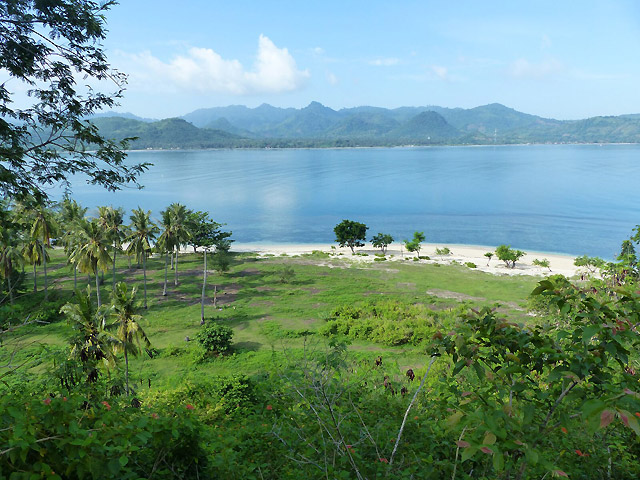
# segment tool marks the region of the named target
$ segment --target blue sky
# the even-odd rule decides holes
[[[255,107],[265,102],[280,107],[303,107],[315,100],[335,109],[363,105],[387,107],[430,105],[468,108],[496,101],[524,112],[561,119],[640,112],[640,2],[628,1],[423,1],[277,1],[123,0],[107,14],[109,34],[104,44],[111,64],[129,75],[129,87],[119,109],[155,119],[182,115],[198,108],[239,104]]]

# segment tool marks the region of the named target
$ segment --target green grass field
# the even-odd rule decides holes
[[[202,254],[180,254],[178,267],[179,283],[174,287],[174,271],[169,270],[167,296],[162,296],[164,273],[164,259],[156,256],[147,261],[148,310],[139,310],[143,316],[142,325],[158,355],[153,358],[143,354],[132,361],[131,370],[133,378],[147,385],[150,378],[154,388],[179,384],[186,379],[211,374],[239,372],[254,373],[264,371],[281,357],[298,354],[306,342],[326,342],[326,338],[316,333],[332,310],[339,306],[391,300],[422,305],[435,310],[453,309],[461,304],[472,307],[497,306],[503,314],[522,321],[526,316],[527,297],[540,279],[528,276],[496,276],[460,266],[429,265],[410,262],[385,262],[363,263],[319,253],[299,256],[259,257],[253,254],[232,254],[229,272],[221,274],[209,269],[204,317],[228,324],[234,331],[234,347],[232,355],[202,363],[192,361],[198,347],[193,340],[200,328],[200,302],[203,261]],[[58,321],[48,324],[37,324],[21,329],[19,358],[27,358],[46,347],[64,347],[72,331],[61,316]],[[421,367],[424,362],[423,349],[411,345],[389,346],[356,339],[349,347],[355,354],[371,359],[380,354],[400,367]],[[48,271],[49,297],[59,304],[73,300],[73,276],[61,250],[54,250]],[[24,284],[26,291],[16,299],[26,316],[38,311],[44,304],[42,268],[38,272],[38,293],[32,293],[33,276],[28,270]],[[116,279],[138,287],[138,299],[143,300],[143,271],[134,264],[130,269],[126,257],[118,255]],[[108,301],[112,280],[111,271],[106,271],[101,289],[103,301]],[[283,269],[291,268],[294,274],[286,283],[282,283]],[[87,288],[87,275],[78,275],[78,287]],[[32,367],[36,373],[47,367],[46,361]]]

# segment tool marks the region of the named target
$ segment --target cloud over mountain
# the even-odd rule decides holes
[[[309,70],[299,70],[295,60],[286,48],[278,48],[266,35],[259,35],[258,48],[255,62],[250,70],[246,69],[239,60],[225,59],[211,48],[191,47],[186,54],[177,56],[165,63],[148,52],[135,55],[128,55],[129,60],[135,62],[137,68],[129,69],[132,83],[146,84],[146,88],[153,86],[160,90],[172,90],[195,91],[202,93],[227,93],[237,95],[250,95],[268,93],[279,93],[295,91],[303,87],[310,76]]]

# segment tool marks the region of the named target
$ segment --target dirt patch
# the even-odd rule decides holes
[[[242,277],[259,275],[261,274],[260,270],[253,268],[249,268],[244,270],[243,270],[238,273],[238,276]]]
[[[426,294],[435,296],[441,298],[456,299],[454,300],[465,301],[467,300],[472,301],[486,301],[486,299],[482,297],[475,297],[473,296],[451,291],[435,289],[425,291]]]

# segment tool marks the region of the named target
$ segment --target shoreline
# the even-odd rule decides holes
[[[468,269],[499,275],[520,275],[545,276],[560,274],[570,277],[581,274],[581,269],[573,264],[575,256],[554,253],[527,251],[525,255],[517,262],[515,268],[507,268],[503,262],[494,257],[489,260],[483,255],[487,252],[495,252],[496,247],[477,245],[423,243],[420,252],[420,256],[429,256],[430,260],[413,261],[415,253],[407,252],[402,243],[395,242],[387,248],[386,257],[388,262],[409,261],[413,263],[438,264],[464,264],[468,262],[473,263],[477,267]],[[231,250],[239,253],[254,252],[261,256],[289,256],[309,254],[315,251],[332,254],[337,258],[348,259],[355,262],[366,263],[374,262],[377,254],[381,253],[381,249],[375,249],[369,245],[356,249],[356,255],[352,255],[349,247],[340,247],[335,244],[321,243],[306,244],[302,243],[277,243],[247,242],[237,243],[233,242]],[[547,259],[550,264],[550,269],[532,265],[534,259]],[[437,255],[434,249],[448,247],[452,253],[446,255]]]
[[[333,150],[383,149],[439,148],[444,147],[519,147],[544,146],[597,146],[601,147],[612,146],[639,146],[640,142],[608,142],[604,143],[586,142],[558,142],[538,143],[532,142],[530,143],[502,143],[496,144],[488,143],[466,144],[434,144],[424,145],[414,144],[367,146],[328,146],[324,147],[320,146],[304,147],[297,146],[285,147],[272,147],[268,146],[262,147],[251,147],[235,146],[219,147],[197,148],[152,148],[129,149],[125,150],[126,153],[141,152],[157,153],[158,152],[176,152],[237,150]]]

